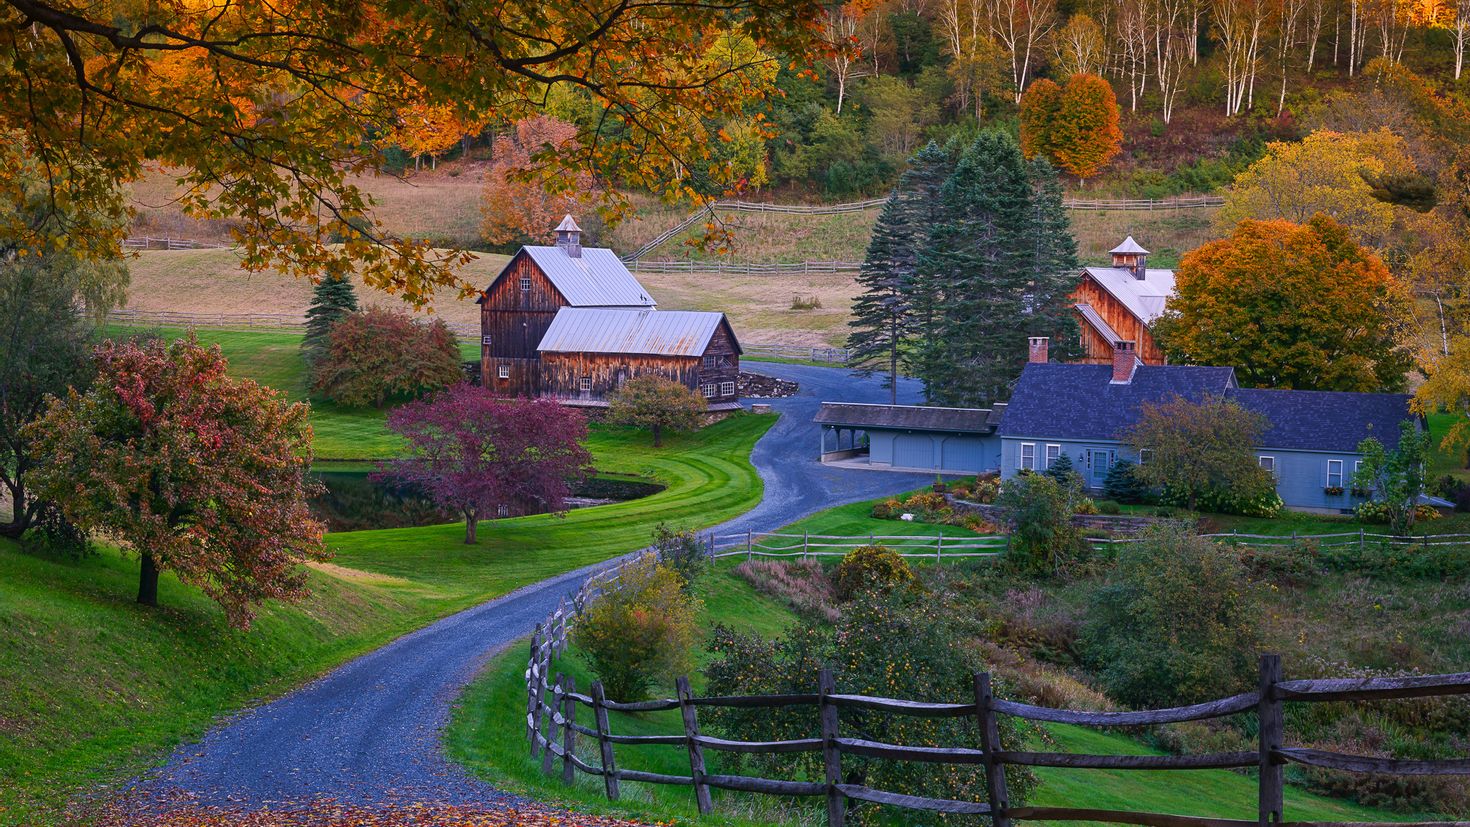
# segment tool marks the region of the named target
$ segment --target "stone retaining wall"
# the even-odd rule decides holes
[[[1099,530],[1114,534],[1128,535],[1141,533],[1150,527],[1162,522],[1162,518],[1140,515],[1089,515],[1077,514],[1072,517],[1073,524],[1086,530]],[[946,493],[945,500],[959,513],[977,513],[991,523],[1004,526],[1008,521],[1007,510],[997,505],[977,503],[958,499]]]

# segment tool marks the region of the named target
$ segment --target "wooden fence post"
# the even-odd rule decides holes
[[[620,793],[612,742],[608,739],[610,729],[605,701],[604,689],[601,681],[594,681],[591,686],[591,693],[595,724],[597,730],[606,795],[609,800],[618,800]]]
[[[533,758],[537,756],[536,732],[537,696],[536,687],[540,682],[539,669],[540,671],[539,648],[541,633],[541,627],[538,623],[531,638],[530,655],[528,662],[527,695],[527,734],[530,744]]]
[[[1282,821],[1284,802],[1284,767],[1274,759],[1273,752],[1282,746],[1284,722],[1281,698],[1276,695],[1275,685],[1282,680],[1282,669],[1279,655],[1265,654],[1260,656],[1259,676],[1260,699],[1258,708],[1259,724],[1259,826],[1264,827]]]
[[[827,817],[828,827],[845,827],[846,796],[836,787],[842,782],[840,748],[837,742],[839,731],[838,707],[829,701],[828,696],[835,693],[835,684],[831,669],[823,668],[819,674],[819,709],[825,777],[827,788]]]
[[[973,676],[976,710],[988,800],[991,810],[991,820],[993,827],[1011,827],[1012,822],[1008,814],[1009,804],[1004,765],[996,759],[996,754],[1001,751],[997,722],[994,709],[990,673],[977,673]]]
[[[803,535],[803,560],[808,559],[810,553],[809,548],[809,530],[804,528]]]
[[[751,529],[747,529],[747,561],[753,560],[753,535]]]
[[[712,812],[712,803],[708,785],[704,781],[706,771],[702,748],[696,741],[699,734],[696,711],[691,701],[692,693],[687,675],[676,678],[676,689],[685,731],[686,744],[689,753],[692,779],[699,813],[703,816]]]
[[[542,773],[548,776],[552,774],[554,754],[551,746],[556,740],[556,730],[555,719],[560,697],[563,678],[562,673],[558,673],[552,686],[550,702],[544,705],[544,715],[545,744],[542,754]]]
[[[575,690],[575,679],[570,674],[566,678],[561,703],[563,733],[562,782],[569,786],[575,783],[575,767],[572,756],[574,755],[576,731],[574,727],[576,716],[577,701],[572,695]]]
[[[545,654],[550,644],[544,637],[539,645],[537,655],[537,683],[533,689],[536,694],[535,707],[535,719],[532,723],[531,741],[532,759],[541,756],[542,745],[540,735],[546,715],[546,693],[548,689],[549,673],[549,659]]]
[[[1360,527],[1359,532],[1359,550],[1362,555],[1365,551],[1365,531],[1363,527]]]
[[[942,562],[942,553],[944,538],[941,528],[936,543],[936,562]]]

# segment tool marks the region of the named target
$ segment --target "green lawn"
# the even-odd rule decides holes
[[[702,528],[741,513],[759,501],[762,484],[748,461],[749,450],[776,418],[744,415],[723,421],[696,434],[672,436],[657,452],[647,447],[646,434],[597,427],[589,443],[599,469],[654,478],[668,488],[641,500],[575,511],[562,518],[538,516],[483,523],[476,546],[462,545],[463,525],[334,534],[327,539],[337,558],[311,575],[312,597],[298,606],[267,605],[250,632],[228,630],[211,601],[166,575],[160,584],[160,610],[145,610],[134,603],[138,565],[109,550],[75,564],[24,555],[10,542],[0,542],[0,681],[0,816],[0,824],[45,824],[57,818],[55,808],[78,790],[114,782],[155,760],[176,743],[202,733],[217,715],[292,687],[355,655],[437,618],[563,571],[637,549],[660,520]]]
[[[960,526],[951,526],[915,521],[880,519],[871,516],[872,507],[878,500],[845,505],[822,511],[780,529],[778,533],[843,536],[848,537],[859,537],[869,535],[903,537],[935,537],[941,535],[948,537],[976,537],[976,533]]]
[[[308,376],[300,352],[301,332],[286,330],[236,330],[200,327],[195,331],[201,342],[218,344],[228,361],[232,375],[251,379],[284,392],[293,401],[308,400]],[[401,440],[386,429],[386,409],[347,408],[322,400],[312,400],[311,422],[314,430],[313,445],[317,460],[358,460],[391,457],[401,449]],[[479,357],[479,344],[468,341],[460,346],[462,360],[471,360]],[[181,328],[145,328],[171,338],[187,335],[188,331]],[[130,332],[131,328],[115,327],[109,331]]]

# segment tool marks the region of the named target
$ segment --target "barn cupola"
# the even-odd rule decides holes
[[[1143,281],[1146,277],[1146,265],[1149,252],[1136,242],[1130,234],[1118,247],[1110,251],[1112,258],[1112,267],[1128,270],[1133,277]]]
[[[566,214],[555,230],[556,234],[556,246],[561,249],[571,258],[581,258],[582,252],[580,241],[581,229],[570,214]]]

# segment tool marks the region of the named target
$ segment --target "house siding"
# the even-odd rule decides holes
[[[1348,452],[1318,452],[1262,448],[1251,449],[1254,456],[1270,456],[1275,458],[1278,493],[1286,507],[1297,510],[1336,512],[1349,510],[1361,500],[1351,496],[1354,463],[1362,459],[1360,454]],[[1059,445],[1061,453],[1068,454],[1089,488],[1100,490],[1105,475],[1091,461],[1088,451],[1110,451],[1113,461],[1125,458],[1136,463],[1139,457],[1132,448],[1118,441],[1098,440],[1083,441],[1052,439],[1044,437],[1003,437],[1001,441],[1001,475],[1003,479],[1013,478],[1021,468],[1022,444],[1035,445],[1036,470],[1044,470],[1046,445]],[[1342,461],[1344,495],[1327,495],[1324,490],[1327,483],[1328,463],[1331,459]]]
[[[884,467],[915,468],[924,470],[947,471],[975,474],[996,471],[1000,469],[1000,439],[992,435],[963,434],[874,428],[866,431],[869,447],[869,465]]]

